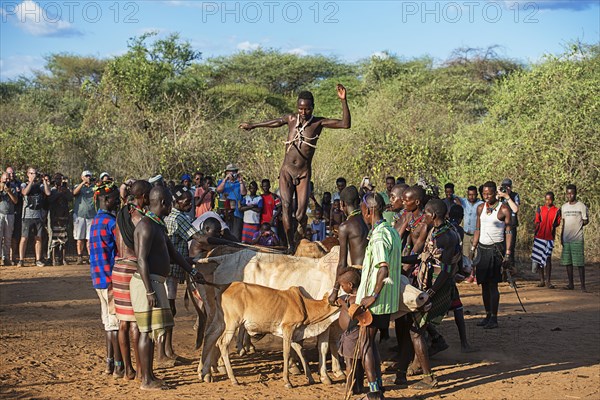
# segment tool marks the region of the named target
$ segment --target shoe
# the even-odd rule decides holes
[[[45,263],[43,261],[39,260],[35,262],[35,266],[38,267],[44,267],[45,265]]]
[[[490,321],[490,322],[482,328],[487,329],[495,329],[499,327],[498,323],[494,321]]]
[[[489,322],[491,317],[487,316],[485,318],[476,324],[476,326],[480,326],[481,327],[486,326]]]
[[[17,263],[17,267],[24,267],[24,263],[23,260],[19,260]]]

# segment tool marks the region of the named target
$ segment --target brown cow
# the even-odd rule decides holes
[[[330,306],[327,300],[327,294],[320,300],[313,300],[303,295],[299,287],[292,287],[286,290],[278,290],[259,285],[240,282],[234,282],[217,297],[220,304],[214,323],[222,330],[217,342],[228,376],[234,385],[239,384],[233,373],[229,357],[229,345],[238,327],[244,326],[250,335],[264,334],[268,333],[281,337],[283,341],[283,378],[286,387],[291,388],[288,371],[290,351],[290,347],[294,349],[299,356],[309,384],[314,383],[311,372],[303,355],[301,341],[307,338],[315,336],[326,330],[333,320],[332,316],[339,311],[338,307]],[[214,344],[207,342],[209,348]]]

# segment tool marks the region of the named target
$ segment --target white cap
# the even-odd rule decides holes
[[[153,177],[149,178],[148,182],[152,184],[158,181],[163,179],[162,175],[158,174],[160,175],[157,175]]]
[[[102,177],[108,176],[110,177],[109,173],[105,172],[102,172],[100,175],[99,179],[101,180],[104,178]]]
[[[84,170],[81,175],[82,177],[90,175],[88,176],[92,176],[93,175],[91,171],[87,170]]]

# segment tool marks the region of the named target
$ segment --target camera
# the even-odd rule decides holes
[[[501,191],[499,192],[506,193],[507,193],[507,186],[503,185],[501,185],[499,189]]]

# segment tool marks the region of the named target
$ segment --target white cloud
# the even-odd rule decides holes
[[[308,52],[305,48],[301,47],[297,47],[297,48],[290,49],[285,52],[291,54],[292,54],[300,56],[305,56],[309,53]]]
[[[244,41],[237,44],[236,48],[239,50],[246,51],[252,51],[257,49],[261,46],[260,45],[259,43],[252,43],[248,41]]]
[[[387,59],[391,56],[385,51],[381,51],[379,52],[375,52],[370,56],[373,58],[377,58],[383,60]]]
[[[21,29],[30,34],[36,36],[66,36],[81,35],[81,32],[74,28],[72,24],[61,19],[54,15],[49,15],[47,11],[42,8],[39,4],[31,0],[24,0],[9,12],[4,8],[2,12],[4,16],[9,15],[11,20]]]
[[[18,55],[16,56],[10,56],[6,58],[0,59],[0,81],[4,81],[18,78],[20,76],[30,76],[34,70],[41,70],[45,64],[43,57],[26,55]]]

